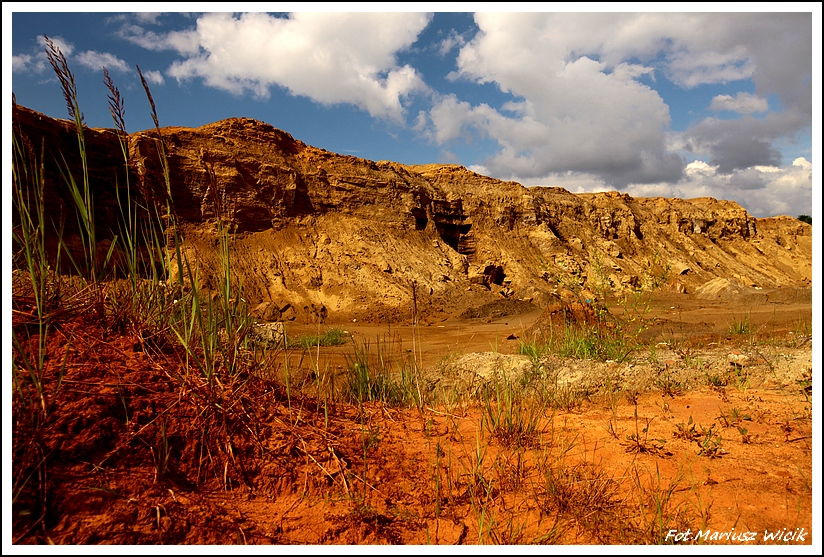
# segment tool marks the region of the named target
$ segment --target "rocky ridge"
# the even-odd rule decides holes
[[[668,269],[665,286],[676,292],[693,292],[720,277],[745,290],[810,286],[812,278],[812,227],[792,217],[756,219],[734,202],[703,198],[693,199],[635,198],[616,192],[574,194],[556,187],[529,187],[482,176],[459,166],[434,164],[417,166],[345,156],[312,147],[267,124],[247,118],[232,118],[194,129],[174,127],[160,129],[168,158],[173,206],[184,227],[185,247],[195,257],[203,276],[216,276],[219,217],[234,233],[234,269],[244,286],[244,295],[262,319],[317,319],[410,320],[413,304],[424,319],[442,318],[504,298],[526,300],[541,305],[556,301],[577,285],[590,295],[604,282],[615,288],[638,286],[649,274],[662,275]],[[35,152],[44,154],[48,214],[66,213],[72,205],[55,161],[64,157],[76,176],[80,173],[73,122],[53,119],[20,106],[13,107],[14,129]],[[127,175],[115,130],[86,129],[91,182],[95,192],[98,226],[104,236],[117,228],[117,187],[124,187]],[[167,196],[154,129],[128,135],[129,179],[143,204],[161,203]],[[70,246],[74,216],[64,214]]]

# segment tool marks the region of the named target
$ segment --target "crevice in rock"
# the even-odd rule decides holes
[[[468,223],[454,224],[446,222],[440,222],[436,219],[435,223],[437,232],[442,239],[457,252],[470,258],[475,254],[475,242],[474,237],[471,233],[472,224]]]
[[[415,230],[420,231],[425,230],[429,220],[424,209],[420,208],[413,208],[411,212],[415,220]]]

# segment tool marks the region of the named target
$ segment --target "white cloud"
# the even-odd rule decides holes
[[[799,131],[810,127],[811,123],[808,117],[797,109],[791,109],[778,113],[771,112],[762,118],[754,118],[750,114],[734,120],[707,118],[680,135],[685,151],[709,157],[711,164],[719,166],[719,171],[724,173],[760,165],[777,166],[781,164],[781,156],[774,144],[781,139],[792,139]]]
[[[199,49],[198,35],[190,31],[172,31],[165,33],[158,33],[154,31],[147,31],[141,26],[133,24],[126,24],[118,32],[119,36],[145,49],[154,51],[173,50],[184,56],[198,55]]]
[[[615,188],[609,187],[601,178],[594,174],[578,172],[562,172],[560,173],[554,173],[543,177],[526,180],[522,184],[529,186],[547,186],[564,188],[573,193],[587,193],[604,191],[608,191]]]
[[[621,63],[613,69],[613,74],[620,79],[624,80],[631,79],[648,75],[654,76],[655,69],[652,67],[635,64]]]
[[[685,132],[671,133],[669,108],[657,92],[640,81],[661,74],[684,89],[751,78],[756,84],[756,95],[742,93],[731,99],[718,97],[713,106],[750,114],[768,111],[764,97],[775,92],[783,99],[803,98],[810,93],[800,86],[810,71],[810,51],[803,48],[810,43],[809,14],[678,14],[495,13],[474,15],[479,31],[459,52],[456,71],[447,78],[469,80],[481,84],[492,83],[514,99],[497,106],[471,104],[451,94],[436,98],[429,115],[428,136],[439,144],[477,136],[498,142],[498,151],[482,163],[496,177],[524,180],[571,171],[594,177],[611,187],[624,188],[631,184],[679,183],[684,167],[677,144],[687,152],[704,153],[724,172],[742,171],[757,164],[780,165],[780,157],[772,142],[792,137],[811,122],[800,101],[780,114],[771,113],[759,121],[707,121]],[[739,186],[757,184],[741,175],[737,178]],[[788,54],[802,58],[797,64]]]
[[[171,48],[165,36],[160,35],[153,31],[147,31],[141,26],[133,24],[124,24],[118,32],[120,37],[146,49],[156,51],[165,50]]]
[[[99,70],[104,67],[109,70],[116,70],[122,72],[126,72],[130,71],[130,67],[125,61],[110,53],[104,53],[93,51],[86,51],[76,56],[79,63],[93,70]]]
[[[441,56],[444,56],[456,47],[463,46],[466,42],[465,38],[452,29],[449,33],[447,37],[440,42],[438,47],[438,51]]]
[[[163,34],[147,32],[137,25],[124,28],[122,36],[151,50],[174,49],[184,58],[173,63],[167,74],[180,80],[200,78],[208,85],[238,94],[250,91],[258,97],[267,98],[271,86],[281,86],[296,95],[306,96],[323,104],[351,103],[367,111],[373,116],[398,121],[403,118],[405,100],[409,95],[428,90],[418,72],[409,65],[397,65],[396,54],[410,46],[429,22],[429,15],[416,13],[335,13],[312,12],[292,14],[288,19],[261,13],[246,13],[237,17],[228,13],[205,14],[198,18],[196,27],[186,31]]]
[[[457,75],[481,83],[495,82],[501,90],[514,96],[519,101],[502,106],[501,110],[517,109],[513,115],[503,115],[498,109],[482,104],[474,107],[453,97],[439,99],[431,111],[432,137],[439,142],[449,141],[472,132],[496,140],[500,148],[484,165],[496,176],[525,179],[568,170],[599,175],[619,186],[642,181],[676,180],[681,174],[681,160],[666,150],[665,131],[670,121],[669,109],[657,93],[634,79],[653,71],[651,67],[621,62],[612,65],[587,55],[573,56],[572,51],[589,52],[597,48],[589,28],[608,29],[608,18],[582,19],[579,14],[499,14],[475,14],[480,31],[459,53]]]
[[[768,101],[750,93],[739,92],[735,97],[728,95],[717,95],[711,100],[710,110],[721,111],[725,110],[737,112],[741,114],[748,114],[766,112],[769,108]]]
[[[704,165],[702,172],[688,173],[683,181],[676,185],[686,198],[708,196],[723,199],[732,199],[739,203],[751,214],[757,217],[784,215],[796,216],[800,214],[810,214],[812,207],[812,164],[801,157],[788,166],[774,167],[752,167],[721,174],[716,167]]]
[[[702,84],[725,83],[738,80],[749,79],[753,74],[755,67],[753,63],[747,56],[744,48],[738,47],[729,52],[697,51],[687,49],[674,53],[670,58],[668,65],[668,73],[674,82],[686,88],[692,88]]]
[[[158,43],[151,49],[158,50],[171,49],[176,51],[183,56],[193,56],[199,53],[201,47],[198,34],[186,31],[172,31],[162,36],[152,32],[146,34],[151,41],[153,37]]]
[[[155,70],[151,70],[145,71],[143,73],[144,78],[151,84],[160,85],[164,84],[165,80],[160,72]]]
[[[13,72],[27,72],[40,73],[48,68],[51,71],[46,52],[47,44],[43,35],[38,35],[36,39],[37,47],[32,50],[32,54],[20,54],[12,56],[12,68]],[[56,47],[68,58],[74,50],[73,45],[60,36],[50,36],[49,38]]]
[[[50,36],[49,38],[56,47],[67,57],[71,55],[74,50],[73,44],[67,42],[66,40],[59,36]],[[39,51],[43,51],[43,56],[45,56],[45,50],[47,47],[45,36],[41,35],[36,38],[40,47]]]
[[[667,183],[633,184],[623,190],[633,197],[673,197],[687,199],[701,197],[712,197],[718,199],[733,200],[741,205],[752,215],[758,217],[810,214],[812,209],[812,164],[804,158],[798,158],[790,166],[776,167],[754,167],[721,174],[716,167],[698,159],[686,165],[683,178],[677,182]],[[597,192],[613,189],[595,175],[580,173],[558,173],[526,181],[524,185],[538,185],[562,187],[574,193]]]
[[[431,136],[437,144],[441,144],[452,141],[470,133],[468,127],[474,126],[482,129],[480,113],[486,110],[492,111],[487,105],[482,105],[473,109],[467,102],[459,101],[455,95],[449,95],[435,103],[429,114],[429,118],[433,125]],[[418,124],[421,120],[419,115]]]
[[[21,71],[29,70],[32,59],[33,58],[29,55],[22,54],[24,55],[12,55],[12,71],[14,72]]]
[[[793,161],[792,166],[802,171],[812,171],[812,164],[803,157],[798,157]]]
[[[136,19],[142,23],[147,24],[157,24],[157,18],[163,13],[159,12],[137,12],[133,14]]]

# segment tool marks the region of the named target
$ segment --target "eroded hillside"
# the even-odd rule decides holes
[[[453,165],[408,166],[389,161],[369,161],[312,147],[265,123],[245,118],[232,118],[195,129],[170,127],[160,130],[168,160],[173,208],[184,225],[186,249],[195,255],[203,277],[213,275],[218,262],[218,215],[234,230],[234,269],[244,285],[244,295],[262,318],[313,320],[319,317],[395,321],[409,318],[414,298],[419,314],[428,318],[461,312],[503,298],[546,304],[565,294],[564,287],[576,284],[595,292],[596,285],[635,286],[649,274],[666,275],[666,287],[676,292],[696,292],[720,277],[736,288],[768,290],[780,286],[810,287],[812,277],[812,227],[791,217],[756,219],[735,203],[707,198],[692,199],[634,198],[621,193],[573,194],[559,187],[531,187],[492,179]],[[72,204],[55,161],[65,157],[76,176],[80,173],[74,124],[15,106],[15,129],[46,161],[47,212],[63,218],[68,246],[74,245]],[[115,130],[91,129],[85,131],[101,236],[112,237],[117,229],[117,186],[123,191],[128,177]],[[129,183],[144,205],[164,204],[168,196],[158,154],[157,132],[151,130],[128,135]]]

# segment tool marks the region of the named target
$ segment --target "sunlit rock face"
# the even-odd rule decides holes
[[[230,230],[233,271],[242,282],[250,308],[266,302],[292,319],[316,319],[337,314],[367,320],[401,320],[409,317],[413,304],[421,315],[452,314],[502,298],[521,299],[545,306],[562,300],[571,275],[579,287],[595,294],[605,284],[614,289],[639,287],[650,273],[661,276],[673,292],[691,292],[717,278],[726,278],[747,288],[810,285],[812,277],[812,227],[792,217],[756,219],[734,202],[705,198],[692,199],[636,198],[616,192],[574,194],[556,187],[528,187],[483,176],[455,165],[405,165],[395,162],[366,160],[314,148],[265,123],[246,118],[232,118],[194,129],[173,127],[154,130],[133,133],[124,138],[128,156],[128,172],[117,133],[107,129],[84,130],[100,240],[117,241],[119,219],[118,188],[122,199],[127,187],[140,206],[165,209],[167,201],[181,223],[185,251],[196,260],[208,287],[219,264],[220,230]],[[46,212],[62,223],[66,246],[79,245],[73,204],[57,161],[78,178],[82,175],[73,121],[57,120],[16,105],[13,126],[25,145],[44,159]],[[169,189],[158,154],[163,146],[168,163]]]

